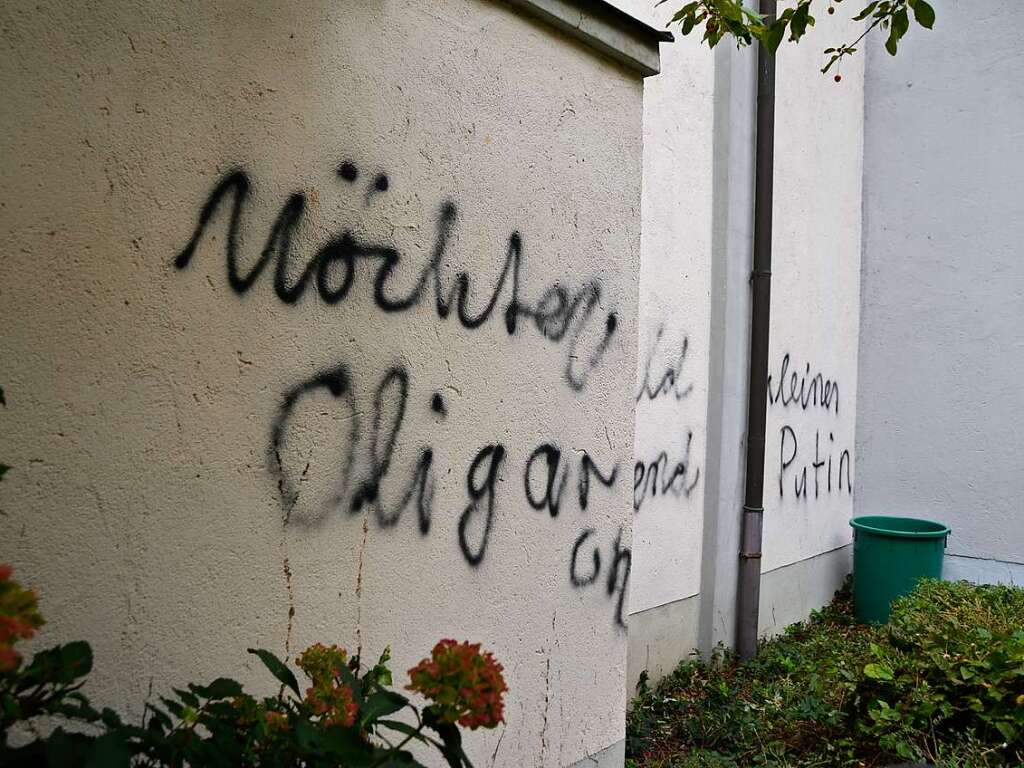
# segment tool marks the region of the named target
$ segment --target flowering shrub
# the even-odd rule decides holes
[[[20,662],[20,655],[12,648],[18,640],[32,638],[38,629],[44,622],[37,608],[37,597],[32,591],[24,589],[16,582],[10,580],[13,570],[10,565],[0,564],[0,674],[16,668]]]
[[[302,688],[291,668],[267,650],[249,649],[282,685],[278,696],[259,698],[249,695],[237,681],[221,677],[206,685],[191,684],[146,705],[142,723],[129,725],[112,709],[96,710],[79,690],[93,664],[88,643],[72,643],[40,652],[26,665],[12,647],[17,640],[32,636],[43,621],[36,607],[36,596],[11,580],[10,566],[0,568],[0,766],[287,766],[313,768],[349,766],[421,766],[407,748],[412,742],[438,750],[451,768],[473,768],[463,749],[458,725],[471,729],[493,727],[503,721],[503,694],[507,689],[500,664],[477,644],[441,640],[431,654],[410,671],[410,690],[421,693],[431,701],[421,712],[404,696],[393,689],[387,648],[374,666],[363,671],[359,659],[337,646],[311,645],[295,661],[310,683]],[[31,722],[40,715],[54,718],[57,724],[47,737],[38,735]],[[8,738],[14,730],[21,732],[21,746],[12,746]],[[407,709],[409,717],[394,720]]]
[[[435,702],[428,707],[442,722],[459,724],[471,729],[479,727],[493,727],[503,721],[503,694],[507,689],[502,674],[503,669],[490,652],[480,653],[480,644],[459,643],[451,639],[443,639],[434,647],[431,658],[423,660],[408,672],[412,683],[406,687]]]
[[[341,670],[347,666],[347,651],[334,645],[329,647],[316,643],[299,656],[296,663],[314,684],[306,690],[305,701],[312,711],[329,723],[350,727],[354,725],[358,709],[353,690],[347,683],[341,681]]]

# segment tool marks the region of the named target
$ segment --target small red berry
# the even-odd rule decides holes
[[[839,83],[841,81],[842,77],[840,74],[836,74],[834,77],[834,81],[837,83]]]

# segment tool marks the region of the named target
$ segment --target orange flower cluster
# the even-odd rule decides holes
[[[409,671],[411,683],[407,688],[421,694],[435,703],[431,706],[442,721],[459,724],[470,729],[481,727],[492,728],[503,721],[503,695],[507,688],[502,673],[503,669],[490,652],[480,653],[480,644],[459,643],[451,639],[442,639],[433,649],[431,658],[425,658]]]
[[[18,583],[11,580],[13,569],[10,565],[0,563],[0,673],[16,669],[22,657],[12,648],[18,640],[32,638],[36,633],[36,629],[44,623],[37,609],[37,597],[34,592],[22,588]]]
[[[289,724],[287,716],[283,713],[274,711],[266,711],[264,717],[269,731],[285,731],[289,729]]]
[[[317,643],[304,651],[296,660],[297,664],[314,683],[306,692],[306,702],[315,713],[321,716],[326,723],[350,727],[354,725],[358,710],[351,687],[340,680],[342,670],[346,665],[348,658],[346,650],[335,645],[329,646]]]

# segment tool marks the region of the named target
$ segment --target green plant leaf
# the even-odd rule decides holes
[[[860,13],[853,17],[855,21],[860,21],[866,19],[876,8],[879,4],[878,0],[874,0],[876,1],[869,3],[866,7],[862,9]]]
[[[76,641],[65,645],[57,646],[37,653],[30,664],[22,671],[20,687],[25,688],[35,685],[46,684],[69,685],[90,672],[92,668],[93,658],[89,644],[83,641]]]
[[[380,718],[393,714],[404,708],[408,703],[408,699],[402,695],[395,692],[382,690],[369,696],[360,711],[361,722],[365,725],[372,723]]]
[[[1021,733],[1011,722],[1004,720],[999,720],[994,723],[995,727],[1006,740],[1008,743],[1013,744]]]
[[[925,0],[916,0],[913,6],[915,20],[923,27],[927,29],[932,29],[935,21],[935,12],[931,5]]]
[[[764,36],[763,42],[768,50],[773,53],[777,51],[783,39],[787,24],[783,21],[775,21],[768,29]]]
[[[897,35],[898,39],[903,37],[909,29],[909,20],[906,8],[902,8],[894,14],[892,18],[892,29]]]
[[[231,698],[243,695],[243,688],[241,684],[234,680],[224,677],[216,679],[207,686],[189,685],[190,690],[202,697],[214,700]]]
[[[129,768],[131,761],[131,750],[118,733],[109,733],[101,736],[93,743],[89,756],[85,764],[85,768]]]
[[[198,697],[189,691],[173,688],[172,689],[173,691],[179,698],[183,702],[187,705],[194,708],[198,708],[200,704]]]
[[[185,707],[177,701],[164,697],[160,697],[160,700],[171,714],[179,719],[183,719],[185,712]]]
[[[894,678],[893,670],[887,665],[880,663],[870,663],[864,666],[864,674],[871,679],[886,681],[892,681]]]
[[[171,728],[173,724],[169,716],[159,708],[152,704],[148,703],[145,706],[145,710],[149,713],[150,717],[147,727],[155,731],[162,732]]]
[[[406,723],[399,721],[381,719],[377,724],[407,735],[412,736],[416,734],[417,730],[416,728]]]
[[[297,680],[293,672],[280,660],[275,655],[268,651],[261,649],[257,649],[249,648],[248,652],[258,657],[272,674],[283,684],[291,689],[297,696],[301,696],[299,689]]]

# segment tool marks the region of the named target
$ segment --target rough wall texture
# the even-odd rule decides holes
[[[861,25],[848,19],[851,13],[844,11],[832,17],[823,14],[809,36],[814,41],[781,47],[778,59],[770,371],[765,487],[764,571],[768,571],[841,547],[851,541],[850,520],[856,483],[854,440],[856,412],[863,131],[863,57],[857,55],[842,67],[840,84],[818,72],[823,63],[822,47],[858,36]]]
[[[504,661],[511,688],[507,727],[472,741],[477,764],[558,766],[595,752],[622,737],[630,532],[640,184],[641,90],[639,79],[500,4],[475,1],[377,4],[211,3],[188,6],[109,0],[84,13],[69,4],[5,5],[2,14],[5,107],[0,116],[3,168],[0,226],[3,240],[3,459],[16,467],[3,482],[2,555],[42,592],[50,640],[86,637],[98,651],[93,693],[100,702],[140,707],[148,689],[229,673],[268,686],[243,653],[255,643],[290,655],[315,640],[339,642],[374,656],[389,642],[403,671],[443,635],[481,639]]]
[[[1013,0],[994,0],[984,3],[952,2],[942,6],[935,32],[909,35],[896,60],[875,51],[869,53],[866,98],[863,288],[857,448],[860,480],[857,493],[857,514],[897,514],[939,519],[953,527],[948,553],[1024,564],[1024,527],[1021,523],[1021,469],[1024,465],[1024,325],[1024,263],[1021,259],[1024,223],[1024,160],[1020,152],[1020,132],[1024,117],[1024,93],[1019,80],[1024,57],[1016,32],[1024,21],[1024,6]],[[973,575],[987,580],[986,567],[980,562]],[[950,57],[951,35],[961,55]],[[972,574],[963,562],[957,576]]]

